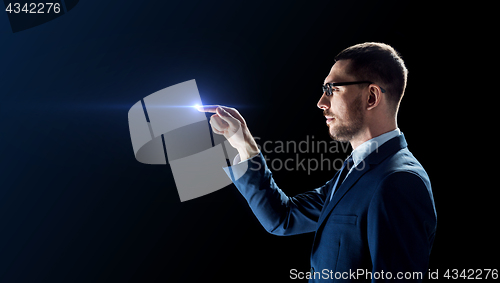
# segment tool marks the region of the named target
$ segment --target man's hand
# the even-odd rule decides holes
[[[213,132],[224,136],[235,149],[237,149],[241,160],[246,160],[258,154],[259,150],[255,141],[249,131],[244,119],[236,109],[228,107],[216,105],[209,105],[205,106],[201,106],[197,107],[198,111],[203,112],[216,113],[211,116],[210,122]]]

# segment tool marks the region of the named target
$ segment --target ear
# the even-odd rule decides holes
[[[376,85],[375,84],[371,84],[369,87],[369,92],[367,102],[367,110],[371,110],[378,106],[383,98],[382,92],[380,88]]]

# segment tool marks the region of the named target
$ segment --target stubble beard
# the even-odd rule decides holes
[[[350,108],[348,117],[344,120],[338,120],[338,117],[335,117],[335,120],[328,124],[330,137],[334,140],[341,142],[349,142],[359,133],[363,126],[364,122],[364,115],[362,107],[362,97],[360,94],[352,103]]]

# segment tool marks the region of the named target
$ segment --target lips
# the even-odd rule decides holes
[[[326,120],[326,122],[327,124],[334,120],[334,118],[333,117],[325,116]]]

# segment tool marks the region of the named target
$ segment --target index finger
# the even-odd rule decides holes
[[[216,109],[220,106],[218,105],[201,105],[203,106],[198,106],[196,107],[198,111],[203,112],[216,113]]]

